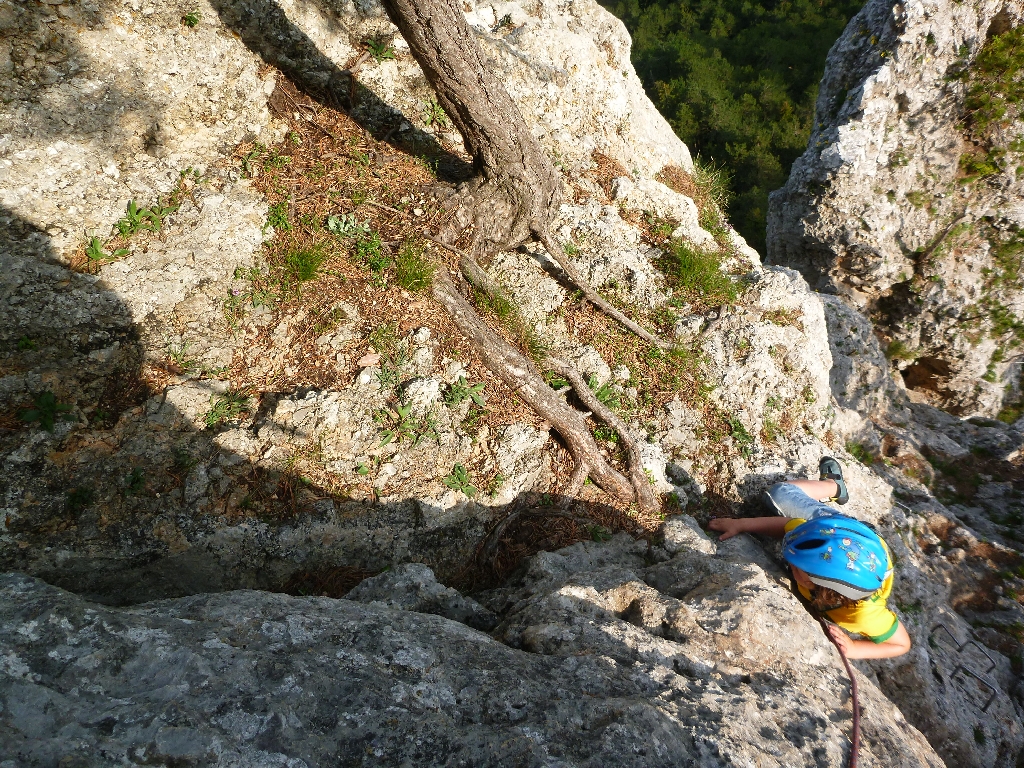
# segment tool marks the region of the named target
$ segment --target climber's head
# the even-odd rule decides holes
[[[887,551],[880,538],[870,526],[844,515],[829,515],[812,519],[798,526],[786,534],[783,543],[783,556],[793,569],[795,578],[799,584],[809,588],[811,584],[827,588],[853,600],[865,599],[879,589],[889,574]]]

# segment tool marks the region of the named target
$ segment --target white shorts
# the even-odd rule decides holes
[[[814,499],[809,496],[800,488],[790,483],[782,482],[774,485],[764,492],[764,498],[766,505],[778,515],[794,518],[810,519],[824,515],[838,514],[836,510],[828,504]]]

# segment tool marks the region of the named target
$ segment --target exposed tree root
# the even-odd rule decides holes
[[[637,442],[625,422],[599,400],[573,365],[559,358],[549,357],[545,362],[567,379],[577,396],[596,418],[617,431],[626,447],[630,467],[628,481],[609,465],[601,454],[585,422],[585,416],[569,406],[544,381],[528,359],[489,328],[468,301],[458,291],[445,268],[439,271],[433,295],[445,305],[455,322],[471,341],[486,366],[501,378],[561,434],[576,465],[564,495],[575,496],[590,476],[601,488],[624,501],[634,501],[643,513],[656,514],[660,506],[642,466]],[[500,290],[469,254],[444,245],[460,255],[460,268],[471,284],[492,296]]]
[[[575,367],[560,359],[549,356],[545,363],[566,378],[581,401],[599,421],[616,430],[627,449],[630,480],[636,495],[637,505],[642,512],[656,515],[660,506],[647,475],[642,465],[642,460],[636,439],[627,425],[617,414],[599,400]]]
[[[445,307],[461,332],[466,335],[486,366],[511,388],[531,407],[558,431],[577,465],[585,466],[587,473],[603,490],[625,502],[632,502],[635,492],[629,482],[604,459],[582,415],[567,405],[544,381],[528,359],[487,326],[472,306],[457,289],[446,269],[441,266],[435,274],[433,294]]]
[[[550,234],[547,225],[533,229],[534,234],[573,284],[582,292],[585,298],[601,311],[612,318],[642,339],[664,350],[671,349],[671,344],[655,336],[638,324],[612,305],[597,292],[569,260],[562,247]]]
[[[567,275],[591,303],[649,343],[663,349],[669,346],[612,306],[584,279],[549,232],[562,192],[563,180],[526,124],[518,108],[482,52],[457,0],[382,0],[387,13],[398,28],[436,94],[438,102],[459,131],[474,162],[475,178],[460,185],[448,203],[449,219],[436,242],[460,255],[460,270],[470,283],[494,298],[500,293],[476,260],[514,248],[535,235]],[[569,405],[545,383],[531,361],[489,328],[456,286],[444,265],[436,271],[433,292],[489,369],[498,376],[561,435],[575,463],[569,486],[574,496],[588,476],[605,491],[624,502],[636,502],[644,512],[657,511],[657,502],[639,462],[639,450],[624,423],[594,398],[579,372],[562,360],[555,363],[596,417],[618,430],[631,458],[629,481],[604,459],[589,429],[585,416]],[[473,243],[463,252],[449,244],[472,227]]]

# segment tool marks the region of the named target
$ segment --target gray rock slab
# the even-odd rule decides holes
[[[599,589],[586,574],[574,593],[562,586],[535,596],[517,612],[519,632],[534,638],[535,652],[512,647],[446,618],[348,601],[243,591],[168,600],[122,609],[105,608],[18,573],[0,576],[0,760],[16,765],[443,766],[602,766],[845,765],[849,713],[841,674],[821,636],[806,635],[796,654],[818,650],[820,658],[785,663],[786,653],[748,664],[740,650],[751,625],[734,611],[710,622],[718,602],[773,588],[756,569],[731,567],[682,601],[666,598],[641,582],[603,577]],[[862,766],[940,766],[940,762],[916,730],[892,720],[897,711],[868,683]],[[659,609],[672,609],[674,632],[689,631],[697,641],[691,649],[680,635],[670,640],[647,631]],[[707,658],[708,644],[728,640],[727,625],[736,633],[732,663]],[[783,646],[779,631],[792,633],[803,620],[796,614],[784,627],[760,624],[759,632]],[[634,609],[619,619],[611,602],[628,600]],[[588,650],[574,643],[586,633],[598,639]]]

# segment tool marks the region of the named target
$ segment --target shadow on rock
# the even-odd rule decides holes
[[[410,497],[375,503],[319,487],[285,465],[274,469],[254,464],[247,449],[257,443],[258,415],[271,408],[272,395],[260,404],[192,367],[149,328],[135,324],[125,303],[96,276],[74,272],[50,262],[52,253],[45,233],[5,211],[2,297],[9,318],[0,330],[5,375],[0,380],[0,453],[3,457],[0,569],[22,571],[104,603],[124,604],[204,592],[251,588],[340,597],[367,576],[408,560],[426,563],[447,581],[465,587],[489,585],[539,549],[553,549],[581,539],[605,536],[609,519],[629,525],[622,513],[609,507],[573,509],[571,500],[528,492],[499,507],[464,499],[443,510]],[[498,520],[515,511],[518,518],[495,539],[487,535]],[[237,414],[227,407],[233,400],[246,402]],[[476,553],[486,544],[487,556],[482,562]]]
[[[430,158],[436,163],[438,176],[442,181],[457,182],[472,177],[472,166],[466,159],[445,149],[433,135],[414,127],[397,108],[387,103],[358,81],[358,56],[344,67],[321,51],[311,38],[289,19],[283,8],[272,0],[213,0],[212,4],[226,26],[237,33],[246,46],[268,64],[278,68],[306,95],[324,106],[344,111],[376,138],[409,153]],[[317,4],[318,20],[334,36],[348,36],[348,28],[337,22],[341,14],[351,12],[351,8],[327,7]],[[386,17],[382,17],[377,26],[391,26]],[[356,48],[364,47],[366,40],[357,40]]]

